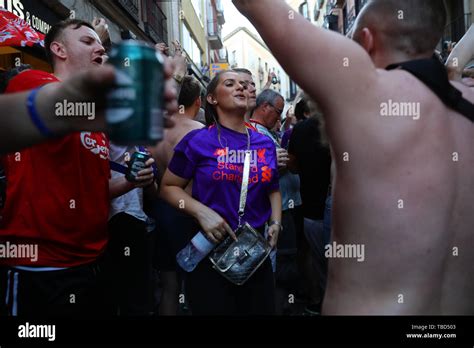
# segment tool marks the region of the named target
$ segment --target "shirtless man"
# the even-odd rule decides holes
[[[354,38],[360,45],[336,33],[315,27],[280,0],[233,0],[234,4],[254,25],[277,59],[294,81],[321,105],[332,147],[336,170],[333,186],[333,241],[340,245],[359,244],[364,246],[365,256],[361,262],[354,258],[330,258],[328,284],[323,314],[397,314],[401,315],[460,314],[474,314],[474,230],[474,172],[474,125],[465,117],[444,105],[426,85],[404,70],[383,71],[388,65],[410,60],[431,57],[442,35],[447,15],[442,0],[370,0],[359,16],[355,25]],[[409,102],[420,107],[419,117],[383,117],[382,107],[390,102]],[[458,82],[452,83],[472,104],[474,93]]]
[[[164,140],[155,148],[151,151],[157,162],[157,165],[160,173],[164,173],[174,152],[174,148],[189,131],[202,128],[202,124],[194,120],[201,106],[201,101],[200,96],[201,88],[198,81],[191,76],[188,75],[183,77],[180,94],[178,99],[179,109],[177,113],[170,118],[176,124],[173,128],[165,130]]]

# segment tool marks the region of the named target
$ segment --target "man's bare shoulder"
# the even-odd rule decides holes
[[[433,94],[425,84],[408,72],[403,70],[393,70],[389,71],[381,69],[377,69],[376,78],[371,80],[370,86],[366,86],[365,82],[361,80],[360,91],[358,97],[354,99],[342,101],[336,98],[331,101],[328,110],[324,110],[329,114],[326,120],[327,123],[342,122],[345,126],[352,125],[361,130],[370,128],[370,124],[376,125],[380,123],[384,124],[387,120],[384,116],[394,115],[398,112],[402,114],[403,110],[400,109],[396,110],[396,107],[406,105],[401,103],[421,103],[432,99]],[[388,110],[386,106],[390,107]]]
[[[338,143],[344,148],[362,148],[361,144],[382,146],[389,149],[391,144],[398,147],[403,136],[413,135],[418,127],[424,123],[419,121],[423,116],[432,113],[435,108],[441,109],[443,105],[430,89],[414,76],[403,70],[394,70],[388,71],[377,68],[377,76],[372,81],[370,88],[361,88],[360,94],[357,99],[342,102],[336,98],[332,103],[333,107],[326,113],[326,121],[331,142],[338,148]]]
[[[382,69],[377,70],[378,75],[377,84],[378,94],[382,93],[391,96],[402,96],[419,98],[420,100],[436,98],[431,90],[419,79],[409,72],[400,69],[387,71]],[[465,99],[474,103],[474,88],[458,81],[450,81],[455,88],[462,92]]]
[[[180,116],[173,116],[172,120],[175,122],[175,126],[169,130],[166,136],[165,135],[165,140],[170,143],[173,149],[181,140],[185,135],[194,130],[203,128],[204,126],[199,122]]]
[[[186,118],[182,118],[184,119],[182,120],[184,128],[186,128],[190,130],[188,131],[192,131],[192,130],[204,128],[204,125],[201,123],[197,121]]]
[[[377,77],[376,82],[379,88],[390,97],[391,95],[404,96],[408,97],[415,93],[415,97],[420,97],[427,94],[425,92],[430,90],[422,81],[406,70],[399,69],[391,70],[377,69]]]
[[[377,77],[371,90],[361,92],[360,100],[346,101],[344,106],[339,107],[340,115],[331,114],[325,115],[329,137],[337,157],[343,161],[344,157],[338,154],[350,153],[351,159],[356,159],[360,166],[348,166],[352,168],[361,168],[365,170],[369,168],[381,168],[381,163],[386,166],[388,158],[399,158],[402,153],[406,162],[411,162],[416,153],[422,152],[428,154],[435,144],[439,144],[441,139],[445,139],[447,130],[458,129],[460,124],[466,128],[466,118],[457,115],[455,111],[448,108],[431,89],[409,72],[402,70],[389,71],[377,70]],[[459,86],[467,98],[473,98],[472,93],[466,86]],[[336,122],[331,122],[331,116],[337,116]],[[390,163],[391,167],[396,165],[395,161]],[[371,156],[367,156],[367,151],[371,151]],[[402,161],[398,161],[401,166],[405,165]]]

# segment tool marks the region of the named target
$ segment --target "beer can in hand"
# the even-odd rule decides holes
[[[114,47],[111,52],[109,61],[116,69],[116,86],[109,94],[107,98],[106,120],[109,136],[114,143],[124,145],[154,145],[163,138],[163,109],[164,91],[163,60],[154,48],[143,42],[131,40],[126,40]]]

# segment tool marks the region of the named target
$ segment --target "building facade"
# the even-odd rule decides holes
[[[49,1],[45,2],[36,0],[0,0],[0,6],[24,20],[34,29],[42,34],[46,34],[50,29],[53,24],[69,16],[69,11],[58,1]],[[7,70],[16,67],[20,64],[27,64],[37,69],[51,72],[51,68],[47,62],[44,50],[39,47],[20,47],[0,46],[0,68]]]
[[[300,13],[304,17],[308,20],[315,25],[320,27],[324,26],[327,7],[328,0],[287,0],[286,2],[296,11]]]
[[[446,0],[447,9],[448,15],[448,23],[445,29],[443,38],[443,42],[458,42],[462,37],[468,29],[470,25],[474,23],[474,0]]]
[[[326,0],[326,12],[325,27],[339,32],[346,35],[352,30],[356,18],[359,13],[368,0]],[[474,21],[474,0],[445,0],[448,18],[442,41],[453,42],[459,41]]]
[[[174,39],[180,40],[189,59],[189,72],[194,75],[205,85],[211,76],[214,66],[225,67],[230,60],[233,65],[250,64],[257,78],[257,85],[261,87],[265,84],[269,71],[273,70],[280,75],[279,84],[272,86],[290,100],[296,95],[297,87],[287,76],[272,57],[260,38],[245,30],[235,31],[223,41],[221,29],[225,22],[224,12],[221,0],[0,0],[0,5],[25,20],[37,31],[46,34],[51,26],[59,20],[71,17],[92,21],[93,17],[104,17],[109,25],[112,42],[117,43],[124,36],[153,43],[166,42],[169,46]],[[286,0],[293,8],[314,24],[345,34],[349,33],[353,27],[357,15],[368,0]],[[451,43],[459,41],[474,20],[474,0],[446,0],[448,15],[448,23],[438,49],[442,50]],[[13,67],[18,60],[35,68],[50,71],[43,52],[37,49],[10,47],[0,47],[0,67],[7,69]],[[256,56],[252,58],[242,45],[238,43],[237,37],[247,41]]]
[[[91,22],[95,16],[105,18],[108,24],[112,42],[116,43],[125,38],[137,39],[153,44],[163,42],[172,47],[171,42],[179,39],[189,60],[188,71],[196,77],[205,86],[209,78],[209,65],[213,63],[224,63],[228,61],[221,34],[221,28],[225,21],[221,0],[67,0],[0,0],[0,5],[28,22],[36,30],[44,34],[48,32],[52,25],[63,19],[70,18],[77,18]],[[0,47],[0,67],[7,69],[14,67],[14,63],[18,58],[24,63],[29,64],[38,69],[50,71],[50,68],[46,62],[44,52],[40,49],[5,47]]]
[[[291,97],[289,89],[289,79],[268,48],[259,37],[244,27],[239,27],[234,30],[224,38],[224,45],[227,49],[230,68],[246,68],[252,72],[256,85],[257,93],[261,91],[268,79],[268,75],[273,71],[278,79],[278,84],[273,84],[269,87],[279,92],[287,101]]]
[[[190,59],[190,70],[198,79],[207,83],[211,77],[210,72],[210,66],[215,63],[227,63],[227,58],[223,43],[221,31],[225,20],[223,8],[220,0],[180,0],[179,23],[181,36],[181,42],[185,51]]]
[[[345,35],[349,35],[354,26],[355,21],[357,16],[368,1],[369,0],[286,0],[289,5],[296,11],[303,15],[307,19],[314,24],[340,33]],[[439,44],[438,48],[443,54],[443,56],[448,56],[445,50],[449,49],[450,45],[459,41],[474,21],[474,0],[445,0],[448,18],[443,37]],[[290,94],[294,95],[297,88],[293,81],[290,81]]]

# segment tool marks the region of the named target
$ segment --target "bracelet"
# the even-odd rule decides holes
[[[27,98],[27,102],[26,103],[29,115],[32,122],[42,135],[46,137],[53,137],[54,133],[45,125],[37,111],[35,105],[36,96],[38,92],[42,87],[42,86],[31,91]]]
[[[271,220],[273,221],[270,221],[269,226],[268,224],[269,227],[273,225],[278,225],[280,228],[280,232],[283,231],[283,227],[281,223],[281,222],[275,220]]]

